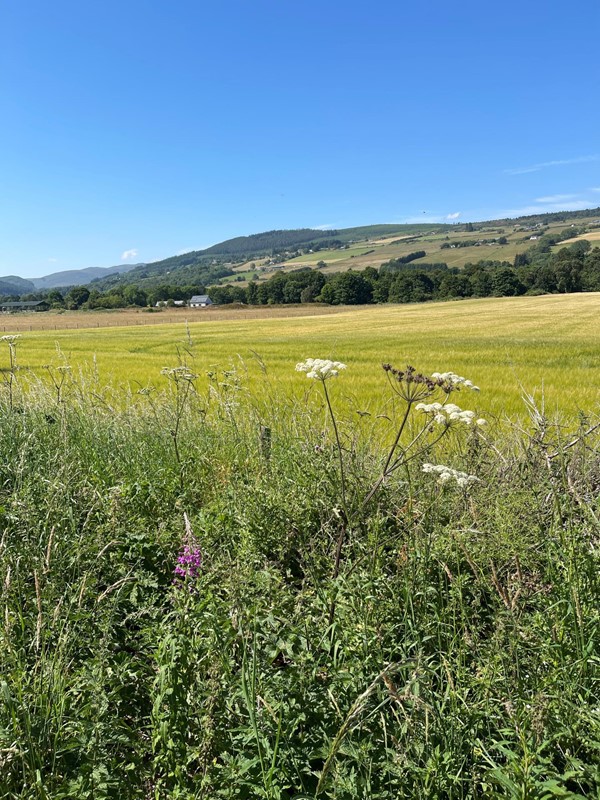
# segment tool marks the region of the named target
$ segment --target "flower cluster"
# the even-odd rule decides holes
[[[476,476],[461,472],[445,465],[434,465],[430,463],[424,463],[422,467],[422,472],[437,475],[437,482],[444,485],[450,481],[454,481],[460,488],[465,488],[479,480]]]
[[[184,520],[186,532],[185,541],[179,553],[174,571],[174,584],[181,586],[188,582],[191,591],[192,588],[191,583],[199,576],[202,565],[202,552],[194,536],[190,521],[186,513],[184,513]]]
[[[202,554],[198,544],[186,544],[181,548],[174,571],[175,581],[183,583],[187,581],[193,581],[198,577],[202,564]]]
[[[475,385],[469,380],[452,372],[441,373],[435,372],[430,376],[437,381],[441,381],[445,385],[451,387],[451,390],[458,390],[462,387],[470,389],[473,391],[479,391],[479,387]]]
[[[444,389],[443,382],[422,373],[417,372],[415,368],[408,364],[404,370],[395,369],[390,363],[384,363],[382,367],[386,374],[393,390],[406,401],[411,403],[424,398],[428,397],[434,393],[437,388]],[[447,389],[447,394],[452,389]]]
[[[0,341],[6,342],[10,346],[16,344],[17,341],[23,337],[19,334],[7,334],[0,337]]]
[[[309,358],[302,362],[296,364],[296,371],[307,373],[307,378],[322,381],[338,376],[340,370],[346,369],[346,365],[340,362],[324,359],[315,359]]]
[[[167,367],[161,369],[161,374],[173,380],[177,383],[179,381],[186,381],[193,382],[198,376],[189,369],[189,367],[183,365],[181,366],[171,368]]]
[[[442,404],[438,402],[428,404],[418,403],[415,407],[415,409],[424,413],[432,415],[434,423],[447,425],[456,422],[468,425],[475,424],[479,426],[483,426],[487,424],[485,419],[480,418],[476,419],[476,415],[474,411],[468,410],[462,410],[454,403]]]
[[[385,372],[392,376],[394,380],[400,383],[421,385],[431,392],[435,390],[440,385],[439,382],[432,377],[417,372],[414,367],[407,365],[405,370],[398,370],[388,363],[386,363],[381,366]]]

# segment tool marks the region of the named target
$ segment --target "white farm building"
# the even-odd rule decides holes
[[[214,304],[208,295],[196,295],[191,298],[188,305],[192,308],[200,308],[209,306]]]

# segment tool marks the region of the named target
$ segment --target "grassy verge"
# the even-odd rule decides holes
[[[356,368],[351,361],[336,380],[326,379],[327,366],[304,365],[314,379],[296,371],[297,392],[285,393],[264,374],[260,393],[249,388],[243,371],[214,369],[205,385],[183,362],[165,372],[166,391],[145,390],[131,404],[63,369],[24,393],[18,372],[7,367],[0,402],[0,604],[0,796],[8,798],[340,798],[587,798],[600,792],[598,545],[600,463],[593,417],[566,431],[532,407],[528,424],[500,433],[449,407],[473,408],[476,396],[465,384],[447,397],[448,379],[379,370],[384,414],[357,414],[343,388]]]

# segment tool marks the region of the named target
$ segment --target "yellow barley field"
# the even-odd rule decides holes
[[[480,299],[418,305],[389,305],[324,309],[317,307],[219,310],[203,315],[180,311],[167,323],[157,315],[135,314],[109,315],[111,326],[123,321],[122,327],[102,327],[98,316],[72,315],[66,323],[77,321],[80,329],[35,330],[35,325],[43,325],[43,314],[30,322],[23,317],[4,321],[5,333],[22,332],[18,347],[19,379],[47,376],[45,365],[69,364],[75,372],[95,373],[101,382],[122,390],[166,385],[160,370],[184,359],[199,376],[199,385],[207,381],[206,372],[235,366],[241,378],[251,389],[302,393],[309,387],[305,376],[294,371],[295,363],[310,356],[341,360],[349,367],[331,389],[359,410],[380,411],[389,393],[380,364],[390,362],[399,368],[408,363],[425,372],[451,370],[469,378],[481,387],[481,394],[461,398],[463,405],[497,417],[525,413],[522,393],[533,394],[551,416],[558,410],[573,420],[579,412],[594,414],[600,409],[600,293],[532,297]],[[0,351],[0,367],[5,371],[8,365],[8,346]],[[82,328],[86,321],[95,327]]]

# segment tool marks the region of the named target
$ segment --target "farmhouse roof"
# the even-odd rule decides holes
[[[205,294],[203,295],[196,295],[191,298],[189,302],[192,303],[203,303],[212,302],[210,299],[209,295]]]
[[[2,308],[13,308],[17,309],[28,308],[32,308],[41,305],[48,305],[47,301],[43,300],[39,300],[37,301],[18,301],[4,302],[0,304]]]

